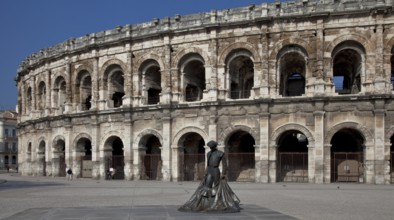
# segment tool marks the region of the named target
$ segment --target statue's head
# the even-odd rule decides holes
[[[208,142],[207,145],[207,146],[211,148],[211,150],[213,150],[217,148],[218,143],[212,140]]]

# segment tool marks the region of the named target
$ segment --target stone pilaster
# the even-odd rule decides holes
[[[256,158],[255,157],[256,165],[256,182],[268,183],[270,182],[269,165],[269,144],[270,140],[269,133],[270,128],[269,124],[270,116],[268,112],[264,111],[266,106],[262,106],[262,112],[264,112],[259,115],[260,127],[260,145],[255,148],[255,152]]]
[[[133,138],[133,134],[132,117],[130,113],[126,113],[125,115],[124,126],[125,139],[123,140],[124,144],[124,168],[125,180],[132,180],[133,176],[133,153],[132,148]]]
[[[375,141],[374,139],[375,145],[375,167],[374,165],[375,171],[375,184],[384,184],[385,180],[385,158],[386,160],[385,153],[385,114],[386,114],[385,110],[381,109],[376,109],[375,111],[374,109],[375,127]]]
[[[323,167],[324,171],[324,183],[330,183],[331,181],[331,146],[332,148],[331,144],[325,144],[323,150],[324,163]]]
[[[314,162],[314,183],[323,183],[324,181],[324,116],[325,112],[323,111],[315,111],[314,114],[315,125],[314,138],[314,151],[309,153],[315,154],[314,155],[314,160],[310,162]]]
[[[66,95],[65,112],[67,113],[72,112],[73,108],[72,110],[72,80],[71,65],[71,61],[67,61],[65,73],[66,75]]]
[[[268,148],[268,166],[269,172],[268,170],[269,176],[269,182],[272,183],[277,182],[277,147],[279,146],[274,145],[273,146],[271,141],[270,144]]]
[[[91,139],[92,151],[92,165],[93,163],[92,172],[92,178],[95,179],[100,179],[101,175],[100,170],[100,163],[103,161],[100,161],[100,143],[100,127],[96,120],[98,120],[96,116],[92,116],[91,119],[91,135],[92,141]]]
[[[162,169],[163,181],[171,181],[172,176],[171,157],[171,147],[170,149],[171,143],[171,136],[172,138],[171,131],[172,121],[170,116],[170,112],[165,112],[164,114],[163,112],[162,125],[162,129],[163,133],[162,135],[163,139],[162,152],[161,150],[162,162]]]
[[[269,55],[268,42],[267,31],[268,33],[268,28],[265,24],[261,29],[262,34],[261,35],[261,43],[260,41],[261,47],[261,52],[262,62],[260,67],[261,69],[261,73],[260,92],[260,97],[264,97],[265,98],[269,97],[270,88],[269,79],[269,67],[268,62],[263,62],[267,60],[268,60]]]
[[[99,69],[98,58],[96,57],[94,57],[92,64],[93,68],[92,77],[91,75],[92,83],[92,95],[91,106],[91,110],[97,110],[98,106],[99,96],[99,81],[98,81],[100,77],[99,76]]]
[[[130,45],[131,44],[127,43],[125,49],[130,52],[127,53],[127,64],[126,62],[127,68],[124,74],[124,84],[125,96],[123,97],[122,104],[125,108],[126,107],[132,106],[132,99],[133,87],[132,89],[133,83],[133,62],[132,53],[130,50]]]

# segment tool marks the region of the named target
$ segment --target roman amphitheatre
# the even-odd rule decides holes
[[[265,183],[284,182],[301,182],[316,183],[349,182],[380,184],[390,184],[394,181],[393,169],[394,111],[393,94],[394,72],[394,17],[392,0],[327,0],[321,1],[297,0],[250,5],[242,7],[155,19],[141,24],[132,24],[71,39],[34,53],[22,61],[16,76],[18,90],[19,170],[25,176],[65,176],[65,166],[70,166],[78,178],[104,179],[107,170],[112,167],[116,170],[114,178],[127,180],[198,181],[204,173],[208,140],[217,140],[227,159],[226,173],[229,181],[248,181]]]

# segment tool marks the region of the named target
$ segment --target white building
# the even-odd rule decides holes
[[[18,150],[17,127],[16,129],[17,123],[17,113],[10,111],[0,111],[0,169],[7,169],[7,167],[14,170],[17,166],[18,162],[17,163]]]

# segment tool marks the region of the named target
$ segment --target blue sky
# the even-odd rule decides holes
[[[243,7],[253,4],[260,4],[264,2],[272,2],[272,0],[0,0],[0,110],[6,108],[14,108],[17,102],[17,93],[16,84],[14,81],[18,67],[21,61],[31,54],[37,52],[41,49],[63,42],[71,38],[115,28],[116,26],[130,24],[136,24],[150,21],[154,18],[162,18],[176,15],[177,14],[183,15],[204,12],[208,12],[215,9],[219,10],[238,7]]]

